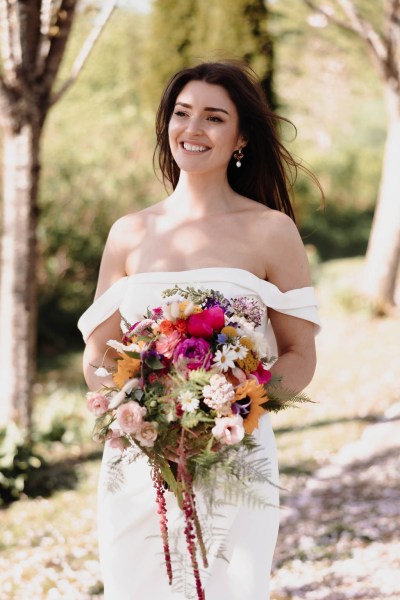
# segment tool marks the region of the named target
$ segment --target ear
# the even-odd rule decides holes
[[[241,134],[240,134],[237,141],[237,149],[241,149],[245,147],[247,145],[248,141],[246,137]]]

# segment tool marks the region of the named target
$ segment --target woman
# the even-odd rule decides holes
[[[288,171],[297,164],[281,144],[276,133],[277,117],[268,109],[260,87],[252,72],[243,65],[231,62],[202,63],[177,73],[170,81],[163,95],[157,117],[157,133],[159,161],[164,180],[172,184],[173,193],[164,200],[138,213],[122,217],[111,228],[102,259],[95,302],[81,318],[79,325],[85,338],[84,370],[88,386],[94,390],[110,382],[96,376],[94,366],[102,362],[108,340],[119,337],[121,315],[129,322],[135,322],[145,313],[148,306],[157,306],[162,290],[175,284],[196,284],[221,291],[225,296],[252,295],[262,300],[269,310],[265,331],[279,358],[271,370],[280,375],[285,388],[300,390],[311,380],[315,366],[314,340],[318,319],[305,251],[296,227],[288,191]],[[169,587],[164,573],[149,468],[145,460],[138,460],[127,468],[125,484],[119,492],[112,494],[105,489],[106,465],[114,450],[105,448],[99,494],[100,553],[107,600],[153,600],[191,597],[184,584],[176,593]],[[226,506],[214,521],[215,529],[226,531],[225,560],[214,556],[219,553],[215,539],[209,568],[203,576],[206,600],[266,600],[269,596],[269,573],[278,530],[278,494],[276,485],[265,490],[271,505],[268,509],[254,510],[244,506]],[[271,464],[271,481],[278,484],[276,448],[268,414],[261,418],[256,436]],[[168,494],[170,527],[179,527],[179,512],[173,494]],[[106,364],[113,365],[111,351],[106,358]]]

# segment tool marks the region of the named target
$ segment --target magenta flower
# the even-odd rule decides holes
[[[207,370],[209,370],[211,365],[211,357],[210,344],[205,340],[201,338],[191,338],[181,341],[176,347],[173,356],[173,363],[184,363],[188,370],[195,370],[203,367]]]
[[[251,375],[254,376],[257,380],[259,384],[264,385],[268,383],[271,379],[272,376],[271,371],[265,368],[262,362],[260,362],[257,367],[256,371],[252,372]]]
[[[216,306],[204,310],[200,313],[192,314],[188,320],[188,331],[191,336],[202,338],[207,338],[212,336],[214,331],[222,329],[225,323],[223,308]]]

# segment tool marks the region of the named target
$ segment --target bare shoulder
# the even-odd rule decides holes
[[[268,280],[275,284],[283,291],[296,288],[309,286],[311,280],[307,256],[300,234],[296,225],[289,216],[279,211],[271,209],[265,209],[259,216],[257,224],[258,231],[257,238],[262,245],[261,251],[263,256]]]
[[[121,241],[121,235],[123,239],[128,234],[137,234],[143,232],[146,228],[146,224],[151,207],[133,213],[129,213],[117,219],[111,226],[109,236]]]

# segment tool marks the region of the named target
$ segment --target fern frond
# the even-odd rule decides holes
[[[111,493],[115,493],[121,489],[124,485],[126,480],[125,475],[123,468],[123,460],[121,456],[120,458],[111,460],[107,464],[106,477],[105,484],[107,491]]]
[[[297,392],[268,384],[265,388],[267,392],[268,400],[261,406],[270,412],[278,412],[290,407],[295,407],[299,404],[310,403],[314,402],[303,392]]]

